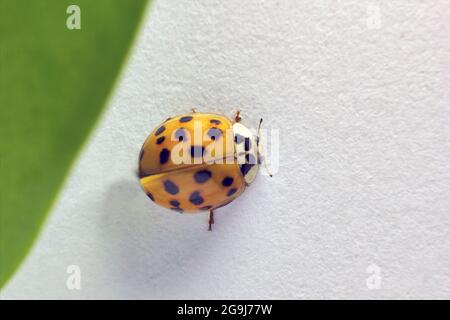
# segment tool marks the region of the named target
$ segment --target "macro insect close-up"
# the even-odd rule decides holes
[[[450,292],[450,105],[450,9],[449,0],[417,1],[212,0],[202,1],[150,0],[0,0],[0,295],[0,299],[50,299],[173,300],[178,310],[157,302],[145,311],[171,318],[262,317],[261,305],[272,306],[272,301],[299,299],[448,299]],[[302,311],[302,305],[287,303],[288,309],[273,304],[274,318],[282,308],[290,315]],[[229,301],[220,305],[201,299]]]
[[[260,138],[261,118],[256,135],[241,122],[240,112],[237,112],[233,120],[219,114],[197,112],[193,112],[169,118],[153,130],[144,143],[139,155],[138,175],[142,188],[149,198],[159,205],[180,213],[190,213],[202,211],[209,211],[209,231],[214,221],[213,214],[215,209],[225,206],[234,200],[255,180],[262,157],[262,149],[260,145]]]

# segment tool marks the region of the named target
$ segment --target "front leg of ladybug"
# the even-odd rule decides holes
[[[212,208],[209,213],[209,224],[208,231],[212,231],[212,224],[214,224],[214,214]]]
[[[234,118],[235,122],[235,123],[239,123],[242,119],[240,115],[240,110],[237,110]]]

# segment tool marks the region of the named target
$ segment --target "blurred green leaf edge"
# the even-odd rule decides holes
[[[48,218],[49,214],[56,203],[62,188],[65,184],[77,160],[80,156],[99,122],[122,76],[124,70],[132,53],[139,32],[142,28],[144,17],[149,12],[151,0],[136,0],[130,6],[136,9],[136,20],[129,35],[126,48],[122,48],[123,52],[118,55],[117,65],[113,68],[112,75],[107,84],[105,84],[107,92],[100,97],[98,102],[97,111],[92,111],[93,115],[91,122],[86,128],[80,128],[80,141],[77,142],[77,138],[72,139],[76,142],[72,155],[67,156],[65,168],[61,170],[62,174],[55,177],[54,185],[50,184],[51,194],[48,199],[39,211],[35,213],[36,217],[36,223],[32,226],[30,234],[25,235],[26,238],[23,243],[15,247],[16,251],[10,252],[12,238],[5,236],[6,230],[10,225],[4,214],[7,207],[7,198],[1,195],[0,206],[1,209],[0,214],[0,290],[4,287],[12,277],[23,262],[31,248],[32,248]],[[32,3],[27,1],[18,0],[13,2],[20,7],[33,6],[45,9],[46,6],[57,5],[61,7],[73,4],[85,3],[79,6],[83,9],[93,4],[87,0],[71,1],[47,0],[37,1]],[[0,114],[6,118],[5,123],[7,123],[9,117],[13,117],[15,112],[5,107],[5,103],[2,108],[2,103],[9,101],[9,93],[5,88],[9,84],[10,80],[5,73],[2,77],[1,73],[5,66],[0,65]],[[18,172],[9,172],[6,157],[8,150],[6,140],[0,140],[0,171],[2,175],[12,177],[10,180],[6,179],[6,182],[0,182],[0,192],[6,188],[11,187],[7,185],[8,181],[14,181],[18,177],[13,177]],[[95,5],[101,5],[105,8],[112,3],[112,0],[96,0]],[[2,30],[5,25],[6,16],[0,15],[0,41],[2,40]],[[6,139],[5,136],[11,128],[6,125],[0,129],[1,139]],[[2,42],[0,42],[0,63],[8,56],[2,47]],[[23,10],[18,10],[22,15],[18,22],[23,24],[23,19],[26,19],[27,12]],[[27,215],[23,217],[19,216],[18,226],[27,223]],[[0,11],[7,13],[5,9],[7,3],[2,1],[0,7]],[[118,0],[114,4],[125,7],[130,3],[121,2]],[[89,78],[86,82],[94,81]],[[19,88],[19,92],[22,92],[23,88]],[[88,48],[95,51],[97,48]],[[37,12],[32,12],[29,14],[34,14]],[[11,92],[11,97],[15,94]],[[30,32],[35,31],[31,28]],[[46,24],[45,20],[42,24]],[[95,61],[91,62],[95,65]]]

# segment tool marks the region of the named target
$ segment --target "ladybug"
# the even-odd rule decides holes
[[[260,161],[259,128],[257,137],[240,122],[241,118],[238,111],[235,117],[234,121],[223,115],[211,113],[204,113],[194,112],[169,118],[154,129],[144,142],[139,155],[138,175],[142,189],[152,201],[159,205],[180,213],[191,213],[205,211],[209,211],[209,231],[213,222],[213,211],[230,203],[242,194],[247,186],[254,181],[258,173]]]

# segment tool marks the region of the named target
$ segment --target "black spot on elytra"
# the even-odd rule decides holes
[[[227,194],[227,196],[231,196],[237,192],[237,188],[233,188],[229,190]]]
[[[192,116],[183,116],[185,117],[181,117],[179,120],[179,122],[183,123],[191,121],[193,118]]]
[[[162,126],[160,127],[156,130],[155,135],[156,136],[160,135],[161,133],[165,131],[166,128],[164,127],[166,126]]]
[[[160,137],[156,140],[156,144],[160,145],[165,139],[165,138],[166,137],[162,136]]]
[[[170,151],[168,149],[164,148],[160,153],[160,164],[165,164],[168,160],[170,156]]]
[[[180,128],[176,130],[174,134],[175,139],[179,140],[177,141],[182,141],[186,140],[187,134],[186,135],[186,130],[184,128]]]
[[[202,207],[201,206],[200,210],[209,210],[213,207],[210,205]]]
[[[251,148],[251,141],[249,137],[246,137],[244,143],[244,149],[245,151],[249,151]]]
[[[199,205],[203,203],[204,201],[199,192],[197,190],[190,195],[189,200],[190,202],[196,205]]]
[[[221,137],[222,133],[222,131],[220,129],[216,128],[211,128],[207,131],[207,135],[210,137],[211,140],[215,140]]]
[[[221,124],[221,121],[216,119],[212,119],[211,118],[210,123],[217,125]]]
[[[173,195],[177,194],[179,191],[179,189],[176,184],[175,184],[170,180],[165,180],[164,183],[164,187],[165,191]]]
[[[228,187],[232,185],[233,181],[234,181],[232,177],[227,177],[223,179],[222,184],[223,186]]]
[[[235,135],[234,139],[235,143],[240,144],[244,141],[245,137],[239,134],[235,134]]]
[[[177,212],[182,213],[183,213],[183,209],[182,209],[178,207],[171,207],[170,209]]]
[[[212,172],[208,170],[199,170],[201,171],[197,171],[194,175],[194,178],[197,183],[204,183],[210,179],[212,175]]]
[[[154,200],[154,199],[153,195],[149,192],[146,193],[149,199],[150,198],[153,202]]]
[[[172,200],[168,203],[170,203],[170,205],[174,206],[172,207],[177,207],[177,209],[180,205],[180,203],[176,200]]]
[[[199,157],[203,157],[204,149],[204,147],[202,146],[191,146],[190,151],[190,153],[191,157],[195,157],[195,158]]]

